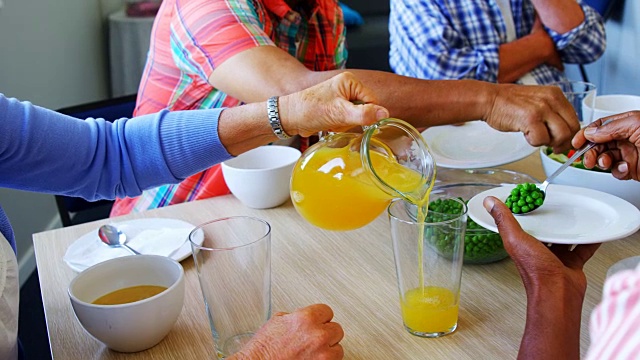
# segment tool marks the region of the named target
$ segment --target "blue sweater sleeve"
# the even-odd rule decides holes
[[[0,94],[0,186],[16,189],[76,196],[91,200],[139,195],[145,189],[169,183],[176,183],[193,174],[231,157],[221,143],[217,133],[219,116],[223,109],[199,110],[176,112],[162,111],[158,113],[130,119],[121,119],[111,123],[101,119],[77,119],[24,102],[7,98]]]

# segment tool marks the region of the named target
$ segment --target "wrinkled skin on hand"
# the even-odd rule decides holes
[[[580,128],[576,113],[572,106],[567,100],[558,86],[529,86],[510,84],[502,84],[497,86],[493,104],[487,114],[483,117],[491,127],[501,131],[521,131],[531,146],[550,145],[557,153],[570,149],[570,140]]]
[[[389,117],[388,109],[375,104],[378,100],[371,90],[367,88],[350,72],[343,72],[328,80],[302,91],[280,98],[279,103],[280,116],[283,127],[288,134],[297,134],[306,137],[324,130],[343,132],[356,126],[369,125],[381,119]],[[304,123],[298,119],[305,119]],[[297,119],[291,119],[293,115]]]
[[[304,360],[308,359],[331,360],[343,359],[343,348],[339,343],[344,335],[342,328],[338,323],[332,322],[333,312],[329,306],[322,304],[315,304],[297,310],[291,313],[280,312],[275,314],[255,335],[251,341],[238,353],[232,356],[229,360],[253,360],[257,359],[266,360]]]
[[[600,119],[586,127],[576,134],[572,141],[574,148],[581,148],[587,140],[599,144],[584,155],[583,164],[588,168],[598,167],[604,170],[611,170],[613,176],[622,180],[632,180],[640,181],[640,111],[632,111]],[[609,124],[602,125],[605,121],[612,120]]]

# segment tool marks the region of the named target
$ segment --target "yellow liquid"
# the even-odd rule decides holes
[[[419,287],[407,291],[401,303],[401,310],[404,323],[411,331],[428,334],[449,333],[457,323],[459,309],[458,296],[448,289],[435,286],[425,286],[425,269],[423,264],[424,254],[424,234],[425,226],[418,226],[418,233],[418,281]],[[424,223],[428,213],[429,196],[432,188],[429,188],[421,199],[417,197],[406,199],[417,206],[417,223]]]
[[[353,151],[348,146],[341,148],[319,148],[304,159],[302,163],[296,166],[291,183],[291,192],[294,205],[299,213],[309,222],[318,227],[330,230],[350,230],[359,228],[371,222],[384,211],[392,199],[391,196],[376,186],[362,165],[359,153]],[[403,192],[407,192],[420,187],[424,181],[419,173],[405,167],[382,154],[371,151],[371,161],[378,174],[386,183]]]
[[[168,287],[151,285],[139,285],[141,286],[136,286],[124,288],[106,294],[93,301],[93,304],[102,305],[116,305],[134,302],[146,299],[156,295],[167,289]]]
[[[438,333],[449,332],[455,326],[458,317],[459,305],[456,299],[456,295],[448,289],[434,286],[427,286],[411,289],[405,293],[404,299],[401,303],[401,308],[403,320],[406,326],[413,331],[424,333]]]
[[[291,191],[294,205],[299,213],[309,222],[319,227],[330,230],[349,230],[361,227],[372,221],[384,211],[392,200],[392,196],[383,191],[374,184],[362,165],[359,153],[353,151],[347,146],[340,148],[319,148],[297,165],[292,178]],[[458,311],[457,297],[449,289],[424,285],[425,274],[422,263],[424,248],[424,226],[419,226],[418,236],[419,282],[420,286],[407,292],[401,306],[403,319],[406,325],[414,331],[428,333],[448,332],[457,323]],[[418,172],[409,169],[380,153],[371,152],[371,161],[378,174],[386,183],[408,195],[405,199],[418,207],[417,222],[423,223],[427,215],[427,208],[431,187],[421,193],[425,181]]]

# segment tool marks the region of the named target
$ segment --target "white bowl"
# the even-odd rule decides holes
[[[294,165],[301,156],[301,152],[293,147],[274,145],[258,147],[242,154],[235,158],[222,163],[222,170],[225,181],[233,194],[246,206],[259,209],[273,208],[286,202],[290,196],[290,180]]]
[[[586,105],[583,111],[588,112],[593,112],[592,122],[598,119],[609,116],[634,110],[640,110],[640,96],[630,95],[601,95],[596,97],[593,109]]]
[[[88,333],[111,349],[121,352],[135,352],[145,350],[159,343],[170,331],[182,310],[184,297],[184,274],[182,266],[171,258],[154,255],[135,255],[108,260],[93,266],[79,273],[69,286],[68,292],[76,317]],[[120,289],[140,285],[154,285],[168,287],[164,291],[152,297],[137,302],[115,305],[101,305],[91,304],[99,297]]]
[[[619,180],[614,178],[612,174],[590,170],[581,169],[569,166],[552,183],[588,188],[608,193],[623,199],[631,203],[640,209],[640,182],[632,180]],[[550,158],[546,154],[546,147],[541,147],[540,152],[541,160],[544,171],[547,176],[551,175],[554,171],[558,169],[562,164]]]

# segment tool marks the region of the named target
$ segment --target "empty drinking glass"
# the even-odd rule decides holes
[[[271,226],[265,221],[257,218],[245,216],[238,216],[218,219],[199,225],[189,235],[194,258],[214,341],[219,358],[225,358],[237,352],[251,339],[253,335],[271,316],[271,276],[270,259],[271,253],[270,240]]]
[[[591,83],[580,81],[572,81],[568,80],[559,82],[550,84],[561,88],[567,100],[571,103],[577,114],[581,127],[584,127],[593,121],[593,109],[595,106],[596,94],[597,90],[595,85]]]

